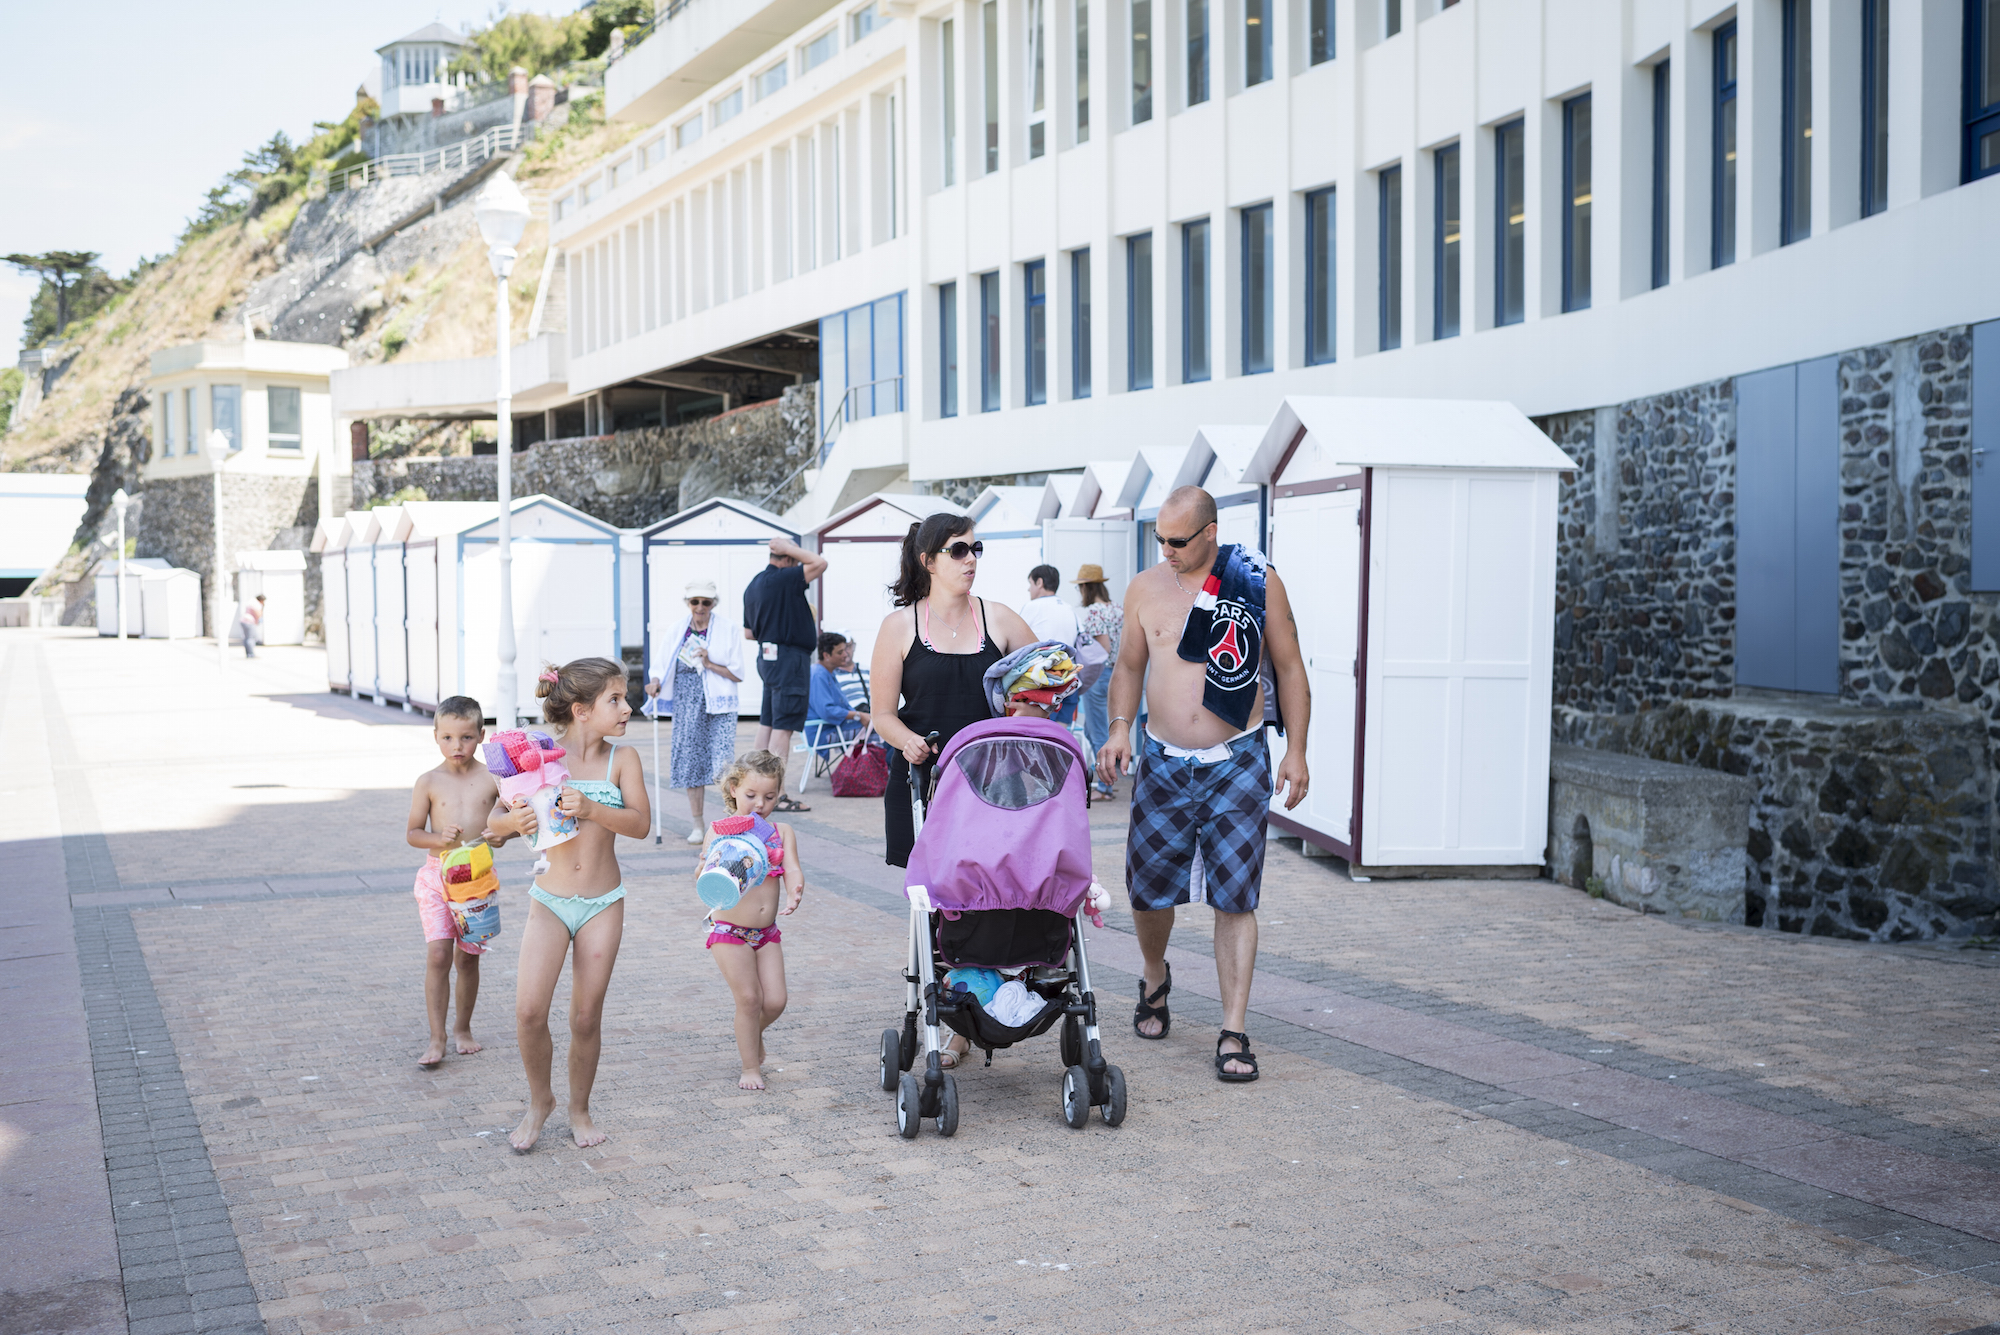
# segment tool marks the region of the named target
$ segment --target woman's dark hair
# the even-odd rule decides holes
[[[594,703],[607,687],[626,680],[626,672],[623,664],[602,657],[587,657],[570,662],[558,669],[548,665],[537,685],[536,696],[541,699],[544,718],[549,723],[567,725],[573,721],[574,709]],[[547,680],[550,672],[555,673],[555,681]]]
[[[936,555],[952,538],[972,532],[975,522],[967,515],[939,512],[911,525],[902,542],[900,574],[890,589],[896,607],[910,606],[928,596],[932,580],[920,557]]]
[[[1105,582],[1082,582],[1078,586],[1082,605],[1087,606],[1099,603],[1108,603],[1112,601]]]

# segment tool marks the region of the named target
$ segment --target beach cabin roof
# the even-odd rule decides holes
[[[942,511],[961,515],[964,511],[943,497],[905,493],[877,492],[828,517],[812,531],[821,536],[836,534],[845,538],[879,536],[901,538],[910,524]]]
[[[403,505],[378,506],[363,513],[365,517],[350,540],[350,545],[371,545],[393,542],[394,527],[402,520]]]
[[[1062,518],[1129,518],[1129,510],[1121,510],[1116,501],[1127,476],[1134,468],[1134,460],[1093,461],[1083,470],[1082,481],[1073,502],[1064,508]]]
[[[308,550],[314,553],[322,553],[330,548],[342,531],[343,521],[338,517],[324,517],[318,520],[308,546]]]
[[[1070,517],[1069,508],[1082,484],[1082,473],[1059,473],[1049,475],[1044,484],[1044,509],[1054,506],[1048,517]]]
[[[1018,486],[989,486],[968,506],[966,512],[978,526],[1000,533],[1038,532],[1043,519],[1056,517],[1059,508],[1046,487]]]
[[[130,557],[125,560],[128,576],[137,576],[146,571],[172,569],[171,562],[162,558],[146,558]],[[110,556],[99,561],[93,568],[93,575],[115,578],[119,564],[117,556]]]
[[[1132,511],[1135,517],[1148,518],[1155,516],[1168,495],[1180,486],[1193,484],[1200,480],[1199,470],[1192,467],[1194,450],[1192,445],[1179,447],[1145,447],[1140,450],[1125,480],[1116,504]]]
[[[1512,404],[1504,401],[1287,396],[1264,433],[1242,480],[1261,484],[1329,477],[1361,467],[1496,469],[1570,471],[1579,466]]]
[[[456,534],[497,516],[497,502],[410,502],[401,507],[401,516],[390,539],[397,542],[425,541]]]
[[[802,536],[780,516],[741,499],[713,496],[638,531],[645,539],[657,539],[670,534],[674,540],[692,541],[765,540],[772,536],[783,536],[796,541]]]
[[[515,499],[510,508],[512,519],[512,537],[519,539],[562,539],[613,540],[620,531],[614,526],[547,495],[537,494]],[[497,537],[498,518],[497,503],[488,511],[489,517],[460,531],[470,538],[490,539]]]
[[[1196,474],[1194,483],[1209,491],[1221,503],[1258,491],[1258,484],[1244,480],[1244,474],[1250,465],[1267,429],[1263,426],[1241,425],[1206,425],[1197,428],[1189,456],[1190,470]]]

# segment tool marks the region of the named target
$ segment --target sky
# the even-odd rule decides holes
[[[122,277],[139,259],[167,252],[210,188],[277,129],[299,142],[309,136],[313,121],[339,121],[352,107],[355,88],[380,62],[373,49],[437,20],[465,29],[489,20],[494,0],[346,0],[339,4],[230,0],[181,0],[172,4],[111,0],[77,12],[62,4],[10,5],[4,23],[7,78],[0,81],[0,252],[98,251],[104,268]],[[0,264],[0,367],[16,363],[23,321],[38,281]],[[576,7],[571,0],[519,6],[558,13]]]

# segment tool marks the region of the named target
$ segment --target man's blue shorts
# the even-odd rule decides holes
[[[1207,903],[1223,913],[1253,912],[1259,902],[1272,783],[1268,746],[1261,730],[1230,742],[1228,759],[1206,765],[1193,758],[1171,758],[1156,738],[1145,736],[1133,794],[1126,864],[1128,892],[1134,910],[1159,910],[1186,903]]]

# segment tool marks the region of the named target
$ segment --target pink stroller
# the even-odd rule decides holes
[[[1062,1111],[1069,1126],[1081,1129],[1095,1106],[1108,1126],[1122,1122],[1127,1102],[1123,1072],[1103,1059],[1079,913],[1091,882],[1087,771],[1075,736],[1058,724],[1039,719],[1005,718],[976,723],[960,732],[934,761],[913,773],[913,804],[918,833],[907,867],[906,893],[911,905],[906,972],[906,1010],[902,1030],[885,1029],[881,1035],[880,1087],[897,1095],[897,1127],[903,1138],[915,1138],[925,1117],[946,1137],[956,1132],[959,1109],[954,1077],[942,1069],[943,1025],[987,1053],[1038,1036],[1061,1021]],[[1035,1010],[1008,1025],[987,1011],[975,991],[952,989],[944,978],[949,969],[1017,970]],[[922,1075],[911,1070],[922,1051]]]

